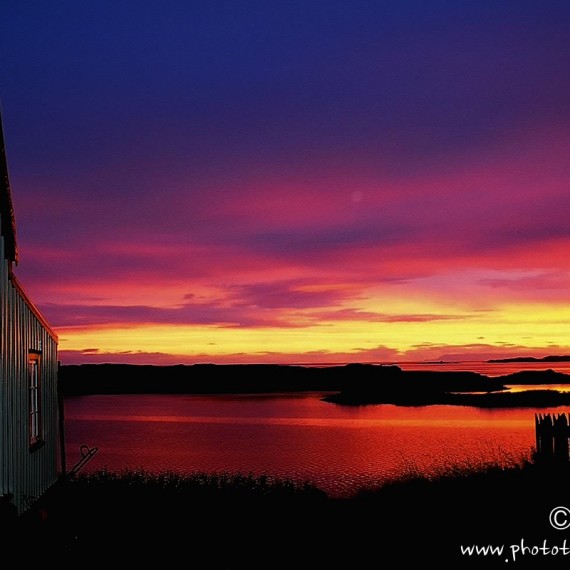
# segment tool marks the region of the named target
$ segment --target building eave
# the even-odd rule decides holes
[[[9,270],[9,277],[11,282],[30,310],[41,324],[42,326],[53,340],[58,344],[58,336],[40,311],[31,300],[30,298],[10,267]]]
[[[0,232],[4,240],[4,255],[7,260],[11,262],[17,263],[18,259],[15,218],[11,194],[7,163],[1,113],[0,115]]]

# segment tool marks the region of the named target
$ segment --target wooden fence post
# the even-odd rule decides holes
[[[563,413],[554,418],[554,451],[555,459],[560,462],[568,462],[569,458],[568,429],[568,423],[566,415]]]
[[[570,433],[570,421],[565,413],[555,415],[547,414],[535,414],[535,430],[537,459],[544,460],[554,460],[565,463],[570,462],[570,447],[569,443]]]

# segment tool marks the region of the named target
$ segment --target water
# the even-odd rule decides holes
[[[239,472],[286,477],[301,481],[309,480],[333,495],[345,497],[360,487],[408,474],[431,474],[495,463],[506,465],[516,463],[529,454],[534,442],[534,409],[500,409],[492,410],[453,406],[405,407],[389,405],[345,407],[321,401],[323,394],[303,393],[248,396],[158,395],[102,395],[68,398],[65,403],[68,461],[71,466],[77,459],[80,444],[98,446],[100,451],[84,470],[142,468],[152,471],[171,470],[181,473],[202,472]],[[539,410],[543,412],[563,411],[563,408]]]
[[[519,392],[531,390],[545,390],[545,389],[558,391],[559,392],[570,392],[570,384],[559,384],[539,385],[530,384],[526,385],[505,385],[509,392]]]

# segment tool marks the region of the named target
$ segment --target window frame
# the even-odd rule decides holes
[[[28,355],[27,380],[28,427],[28,436],[30,451],[31,452],[44,445],[43,436],[42,408],[41,363],[41,351],[33,350],[29,350]]]

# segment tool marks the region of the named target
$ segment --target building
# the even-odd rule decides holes
[[[47,322],[25,293],[14,273],[14,267],[18,261],[15,219],[11,196],[2,125],[0,116],[0,499],[4,507],[8,506],[19,514],[25,511],[49,488],[58,480],[59,431],[57,337]]]

